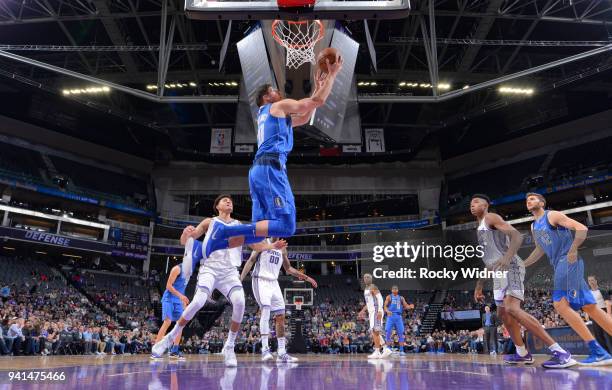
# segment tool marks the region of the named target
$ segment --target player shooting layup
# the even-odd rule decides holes
[[[281,266],[285,269],[286,273],[299,279],[308,281],[314,288],[318,287],[315,280],[292,267],[288,259],[286,248],[280,250],[270,249],[263,252],[253,251],[242,271],[241,276],[242,282],[255,263],[252,275],[252,287],[254,296],[260,308],[260,327],[262,347],[262,361],[267,361],[273,358],[269,346],[269,322],[271,314],[276,316],[276,333],[278,340],[278,351],[277,362],[296,362],[298,359],[287,354],[285,346],[286,341],[284,336],[285,328],[285,301],[278,282],[278,278]],[[273,238],[267,242],[271,244],[277,240]]]
[[[339,56],[333,64],[326,60],[328,73],[325,74],[318,70],[315,77],[315,90],[311,97],[299,100],[283,99],[279,91],[269,85],[262,86],[257,97],[257,103],[259,107],[257,140],[258,148],[253,165],[249,172],[249,183],[252,202],[252,224],[229,226],[213,222],[211,228],[213,232],[205,248],[205,254],[207,258],[213,251],[230,247],[229,237],[243,236],[246,244],[262,241],[266,237],[289,237],[294,234],[296,226],[296,213],[293,194],[289,182],[286,169],[287,158],[293,147],[293,126],[299,126],[307,123],[316,108],[324,104],[331,91],[335,79],[342,66],[342,60]]]

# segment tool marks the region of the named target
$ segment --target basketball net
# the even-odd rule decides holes
[[[291,69],[295,69],[308,62],[315,63],[314,45],[324,37],[324,28],[323,23],[319,20],[290,21],[280,20],[275,20],[272,25],[272,34],[277,43],[286,48],[287,53],[286,58],[286,66]]]
[[[300,299],[294,299],[294,304],[297,311],[299,311],[303,308],[302,307],[304,301]]]

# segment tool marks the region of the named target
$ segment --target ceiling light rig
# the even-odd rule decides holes
[[[65,96],[74,95],[96,95],[109,93],[111,90],[108,86],[104,86],[102,87],[93,87],[79,88],[63,89],[61,93]]]

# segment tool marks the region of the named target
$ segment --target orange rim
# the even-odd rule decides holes
[[[317,38],[310,44],[289,44],[285,42],[277,35],[276,30],[276,26],[283,20],[274,20],[271,28],[273,37],[281,46],[290,48],[295,49],[301,49],[313,46],[324,37],[324,27],[323,23],[319,20],[309,21],[311,20],[297,21],[285,21],[289,26],[296,25],[302,25],[313,22],[319,24],[319,34]]]

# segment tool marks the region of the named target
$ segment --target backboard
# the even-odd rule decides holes
[[[334,20],[385,19],[396,19],[405,18],[410,13],[410,0],[358,0],[354,1],[324,0],[317,0],[313,8],[285,8],[279,7],[276,0],[255,0],[251,1],[225,0],[185,0],[185,11],[188,18],[207,20],[266,20],[275,19],[296,20],[311,19]]]

